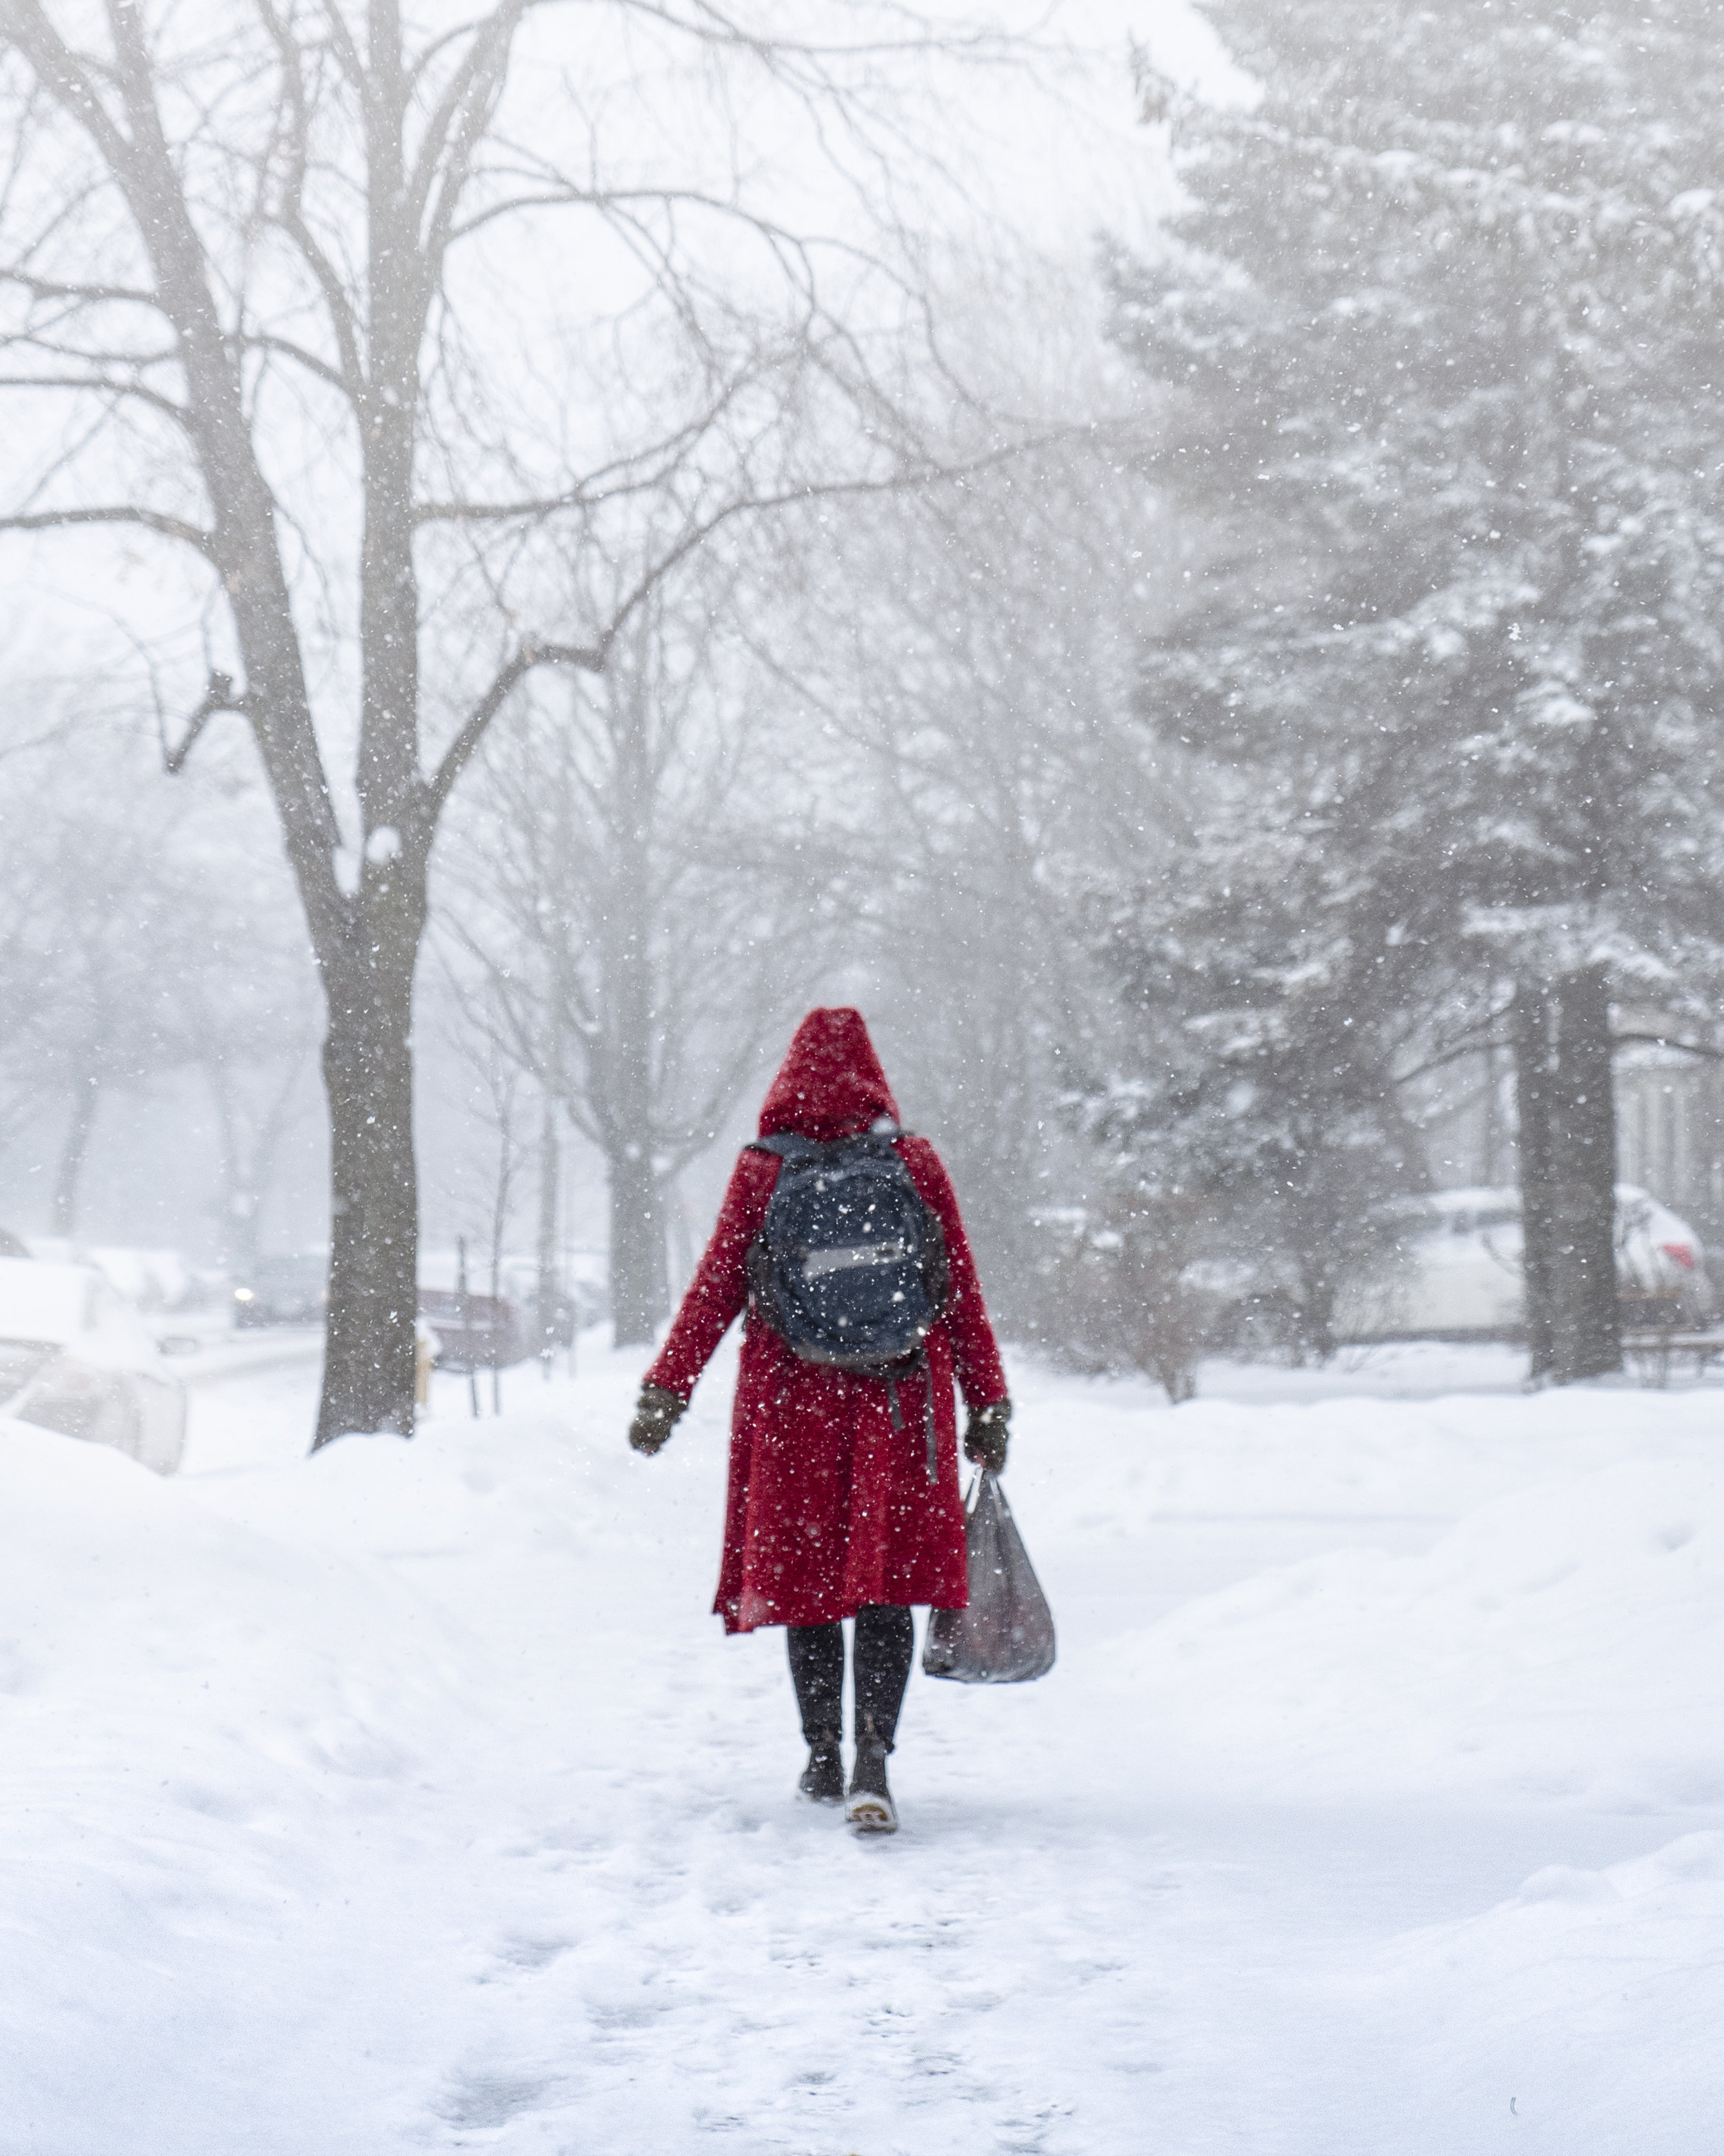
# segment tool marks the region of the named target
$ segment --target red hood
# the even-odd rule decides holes
[[[899,1120],[896,1105],[860,1013],[849,1007],[813,1009],[799,1024],[783,1063],[769,1089],[760,1116],[759,1137],[793,1132],[824,1142],[863,1132],[880,1117]]]

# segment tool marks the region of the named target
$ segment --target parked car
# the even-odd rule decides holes
[[[80,1440],[110,1445],[164,1476],[177,1469],[183,1450],[186,1419],[185,1392],[141,1318],[92,1267],[0,1256],[0,1413]]]
[[[1512,1187],[1455,1188],[1405,1203],[1398,1257],[1373,1280],[1344,1296],[1337,1328],[1346,1338],[1508,1337],[1521,1331],[1524,1322],[1521,1194]],[[1636,1185],[1617,1185],[1617,1280],[1626,1323],[1700,1326],[1711,1321],[1716,1306],[1701,1240],[1691,1225]]]
[[[136,1308],[146,1312],[173,1312],[195,1306],[198,1298],[194,1276],[179,1253],[171,1249],[98,1245],[79,1250],[75,1261],[91,1263],[104,1275],[111,1286]]]
[[[94,1266],[126,1302],[145,1313],[169,1313],[197,1308],[207,1300],[203,1283],[179,1252],[170,1248],[87,1245],[76,1240],[54,1236],[32,1236],[27,1245],[0,1230],[0,1255],[32,1257],[43,1262]]]
[[[321,1255],[292,1255],[263,1257],[232,1287],[233,1321],[237,1328],[322,1323],[327,1304],[328,1258]]]

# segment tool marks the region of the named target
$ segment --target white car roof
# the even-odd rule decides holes
[[[155,1368],[160,1359],[160,1350],[141,1317],[121,1300],[95,1267],[0,1257],[0,1340],[43,1342],[76,1350],[89,1359],[121,1367]]]
[[[1428,1216],[1446,1220],[1458,1215],[1507,1214],[1519,1217],[1521,1197],[1516,1186],[1455,1188],[1432,1192],[1413,1203]],[[1687,1221],[1639,1186],[1618,1183],[1614,1190],[1619,1208],[1639,1215],[1637,1227],[1654,1243],[1680,1241],[1698,1253],[1703,1250],[1701,1238]]]
[[[16,1259],[0,1259],[0,1338],[50,1341],[65,1345],[94,1327],[95,1291],[102,1283],[92,1268]]]

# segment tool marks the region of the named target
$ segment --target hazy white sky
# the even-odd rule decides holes
[[[1037,80],[1001,80],[997,98],[970,117],[988,147],[987,167],[1000,216],[1050,252],[1088,244],[1098,228],[1129,230],[1164,210],[1171,193],[1160,133],[1138,126],[1131,70],[1131,47],[1144,47],[1160,71],[1203,95],[1225,99],[1246,93],[1248,85],[1188,0],[1066,0],[1049,9],[1023,6],[999,9],[996,20],[1023,30],[1044,23],[1046,40],[1069,44],[1073,57],[1064,64],[1051,62]]]

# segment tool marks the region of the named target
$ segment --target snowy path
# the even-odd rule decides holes
[[[865,1845],[790,1796],[799,1757],[779,1634],[726,1643],[711,1617],[728,1370],[714,1370],[670,1452],[644,1464],[620,1446],[634,1363],[594,1356],[574,1389],[518,1377],[502,1423],[461,1419],[454,1385],[419,1445],[356,1440],[301,1464],[313,1374],[296,1368],[199,1385],[187,1473],[161,1486],[112,1456],[29,1436],[7,1455],[36,1525],[12,1665],[0,1665],[10,1830],[0,1993],[13,2041],[0,2146],[38,2156],[362,2156],[458,2147],[571,2156],[1039,2151],[1051,2156],[1460,2156],[1506,2146],[1578,2156],[1690,2156],[1717,2114],[1724,1768],[1715,1759],[1721,1527],[1689,1492],[1719,1448],[1721,1394],[1443,1398],[1207,1400],[1170,1415],[1142,1391],[1019,1373],[1020,1429],[1008,1486],[1061,1625],[1061,1665],[1044,1684],[993,1692],[915,1681],[893,1773],[907,1830]],[[1417,1563],[1456,1517],[1518,1489],[1603,1472],[1606,1537],[1614,1471],[1646,1484],[1666,1572],[1552,1564],[1535,1549],[1547,1502],[1443,1573]],[[1399,1676],[1394,1655],[1429,1620],[1460,1661]],[[1569,1573],[1625,1599],[1596,1644]],[[1670,1636],[1693,1639],[1693,1661],[1658,1691]],[[1350,1547],[1388,1553],[1258,1576]]]

